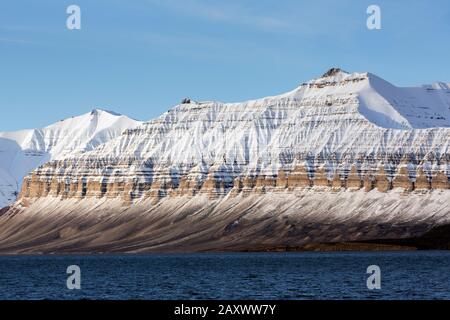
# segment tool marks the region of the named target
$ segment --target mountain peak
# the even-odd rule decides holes
[[[340,82],[346,79],[351,78],[357,78],[361,77],[362,74],[358,73],[350,73],[336,67],[333,67],[328,70],[321,76],[312,80],[307,82],[308,83],[325,83]]]
[[[95,108],[89,113],[71,117],[52,124],[46,127],[12,132],[0,132],[0,208],[9,204],[15,200],[17,194],[20,190],[23,177],[31,171],[49,161],[70,157],[81,152],[89,151],[119,136],[126,130],[135,128],[142,123],[110,111]]]
[[[332,68],[331,68],[326,72],[323,74],[321,78],[332,77],[333,77],[341,73],[343,73],[347,74],[349,73],[339,68],[335,67],[334,67]]]
[[[97,115],[99,115],[101,113],[106,113],[116,116],[122,116],[122,114],[114,112],[114,111],[107,110],[99,108],[95,108],[89,113],[94,116]]]

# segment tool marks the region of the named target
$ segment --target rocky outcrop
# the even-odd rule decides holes
[[[156,201],[165,197],[194,196],[198,194],[204,194],[213,199],[223,197],[231,194],[235,196],[241,193],[246,195],[253,194],[263,194],[269,192],[293,192],[298,189],[310,189],[314,187],[328,187],[335,191],[349,189],[362,189],[367,192],[375,189],[381,192],[387,192],[395,188],[400,188],[408,192],[420,189],[429,190],[450,188],[447,164],[439,166],[432,163],[423,164],[407,163],[382,165],[374,163],[365,172],[357,168],[361,165],[357,163],[346,166],[351,170],[337,169],[333,171],[327,168],[325,163],[311,166],[303,165],[297,165],[290,170],[280,170],[276,175],[266,175],[262,174],[252,177],[231,176],[227,177],[214,172],[208,173],[203,181],[190,178],[191,170],[185,174],[159,177],[154,180],[150,178],[147,182],[137,182],[121,177],[121,181],[116,181],[104,175],[102,182],[98,178],[78,176],[63,176],[59,178],[45,174],[48,166],[44,166],[25,179],[20,195],[19,200],[28,202],[38,198],[50,196],[55,197],[80,199],[85,198],[119,198],[126,202],[143,198],[150,198]],[[318,167],[317,171],[311,167]]]

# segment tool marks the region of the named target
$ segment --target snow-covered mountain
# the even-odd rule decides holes
[[[320,77],[304,83],[288,93],[240,103],[198,102],[187,99],[157,118],[125,131],[120,135],[96,147],[77,154],[69,152],[63,157],[42,165],[25,178],[18,201],[0,219],[0,250],[7,251],[27,250],[60,251],[124,251],[245,249],[249,247],[303,244],[318,241],[356,240],[417,235],[437,225],[450,223],[449,190],[450,160],[450,85],[442,83],[410,88],[397,87],[370,73],[348,73],[334,67]],[[34,220],[38,212],[41,220]]]
[[[108,111],[96,109],[89,113],[64,120],[41,129],[34,129],[11,132],[0,132],[0,208],[15,201],[24,177],[33,170],[46,162],[63,158],[92,150],[96,147],[120,135],[124,130],[134,128],[141,123],[124,116]]]
[[[157,194],[166,195],[165,189],[175,189],[186,182],[191,193],[211,185],[204,182],[209,181],[225,194],[236,185],[233,180],[277,178],[280,173],[288,175],[300,168],[307,169],[310,179],[317,179],[321,173],[324,180],[346,179],[353,166],[359,178],[363,180],[382,167],[388,174],[388,179],[393,179],[400,164],[405,165],[410,182],[414,182],[419,168],[430,178],[434,173],[449,174],[447,161],[450,144],[450,87],[444,83],[414,88],[398,88],[370,73],[347,73],[339,69],[331,69],[322,77],[305,83],[294,90],[285,94],[241,103],[197,102],[186,100],[156,119],[130,130],[93,150],[74,157],[50,164],[35,172],[43,184],[55,179],[67,185],[81,182],[102,184],[104,193],[114,190],[114,183],[123,183],[129,187],[133,197],[141,197],[152,190]],[[93,187],[87,193],[101,192]]]

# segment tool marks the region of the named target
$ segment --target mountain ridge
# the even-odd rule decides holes
[[[154,119],[125,130],[119,135],[91,150],[65,156],[44,164],[25,177],[18,200],[0,216],[0,252],[124,252],[246,250],[342,241],[356,241],[420,236],[432,228],[450,223],[450,208],[447,200],[450,195],[450,93],[445,85],[432,87],[399,88],[369,73],[349,73],[332,69],[326,76],[306,82],[288,93],[240,103],[198,102],[188,99]]]
[[[117,136],[126,129],[137,126],[140,122],[110,111],[94,108],[91,112],[78,116],[71,117],[57,122],[40,129],[30,129],[8,132],[0,132],[0,150],[1,154],[0,161],[0,207],[10,203],[15,200],[14,195],[19,192],[23,178],[32,170],[49,161],[63,158],[67,156],[93,149],[97,146]]]
[[[432,176],[438,175],[434,185],[441,185],[449,174],[448,164],[450,123],[446,116],[450,109],[450,95],[438,92],[439,100],[431,93],[432,99],[422,114],[418,114],[421,105],[417,95],[404,100],[405,94],[402,90],[369,73],[346,73],[339,69],[330,69],[324,77],[312,80],[285,94],[240,103],[196,102],[188,99],[158,117],[124,133],[90,151],[45,166],[34,173],[39,185],[48,183],[56,167],[61,175],[57,180],[80,193],[80,182],[83,190],[89,189],[87,180],[94,185],[92,193],[108,194],[107,190],[120,188],[117,192],[126,198],[141,197],[148,193],[165,196],[168,190],[176,189],[186,182],[190,193],[195,193],[205,186],[215,186],[209,192],[225,195],[235,186],[235,181],[290,175],[300,169],[308,172],[304,185],[314,185],[313,180],[322,181],[323,186],[331,184],[333,180],[346,181],[350,171],[361,181],[371,180],[380,173],[389,181],[379,188],[393,188],[395,177],[403,166],[407,169],[401,174],[407,178],[402,186],[408,189],[415,189],[417,180],[424,179],[431,183]],[[27,199],[31,193],[33,176],[29,176],[23,193]],[[115,184],[132,184],[130,195]],[[442,114],[438,120],[430,114]],[[47,190],[53,188],[40,186]]]

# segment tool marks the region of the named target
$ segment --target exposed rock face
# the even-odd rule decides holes
[[[327,72],[322,75],[322,78],[326,78],[335,76],[340,74],[341,73],[345,73],[344,71],[339,68],[332,68],[327,71]]]
[[[334,222],[330,215],[341,221],[337,214],[348,220],[346,226],[354,232],[352,238],[386,237],[396,233],[405,237],[443,221],[450,215],[447,203],[449,196],[450,154],[450,88],[443,83],[423,88],[398,88],[369,73],[348,74],[338,69],[332,69],[324,77],[305,83],[287,94],[242,103],[221,104],[216,102],[197,103],[187,99],[161,116],[134,129],[126,130],[121,136],[75,158],[72,156],[45,164],[25,178],[16,208],[23,215],[37,210],[46,210],[44,204],[47,201],[52,212],[85,212],[86,215],[99,214],[99,210],[87,210],[82,203],[102,203],[103,209],[119,215],[121,205],[130,214],[142,214],[149,205],[161,210],[158,219],[164,214],[184,217],[207,209],[201,206],[212,207],[214,220],[208,213],[204,218],[211,222],[223,219],[230,223],[233,216],[240,217],[241,213],[233,209],[238,201],[248,204],[247,213],[257,219],[257,204],[264,203],[271,214],[286,212],[280,209],[285,203],[273,200],[284,198],[292,207],[289,212],[299,213],[294,218],[295,224],[310,225],[293,232],[280,228],[286,232],[278,239],[275,232],[261,233],[272,240],[260,238],[261,244],[281,245],[284,234],[287,242],[333,239],[326,227],[312,233],[307,231],[315,223],[319,226]],[[395,210],[399,217],[407,217],[408,227],[400,232],[399,228],[387,229],[373,224],[379,224]],[[310,199],[308,205],[321,198],[313,195],[319,194],[331,201],[327,207],[330,212],[305,211],[305,206],[297,197]],[[376,213],[370,223],[361,225],[357,215],[364,215],[364,207],[376,208]],[[408,218],[417,218],[416,213],[407,214],[401,210],[418,210],[427,218],[416,224]],[[140,223],[162,225],[150,216]],[[317,217],[308,222],[303,221],[306,213]],[[348,212],[335,201],[345,201],[348,205]],[[233,226],[218,224],[229,231],[233,238]],[[352,204],[352,194],[357,194],[359,199]],[[393,201],[383,203],[383,194]],[[432,197],[432,205],[429,206],[426,199]],[[4,237],[4,243],[14,246]],[[208,232],[219,232],[207,227]],[[61,205],[54,199],[63,199]],[[151,238],[153,233],[143,233]]]

